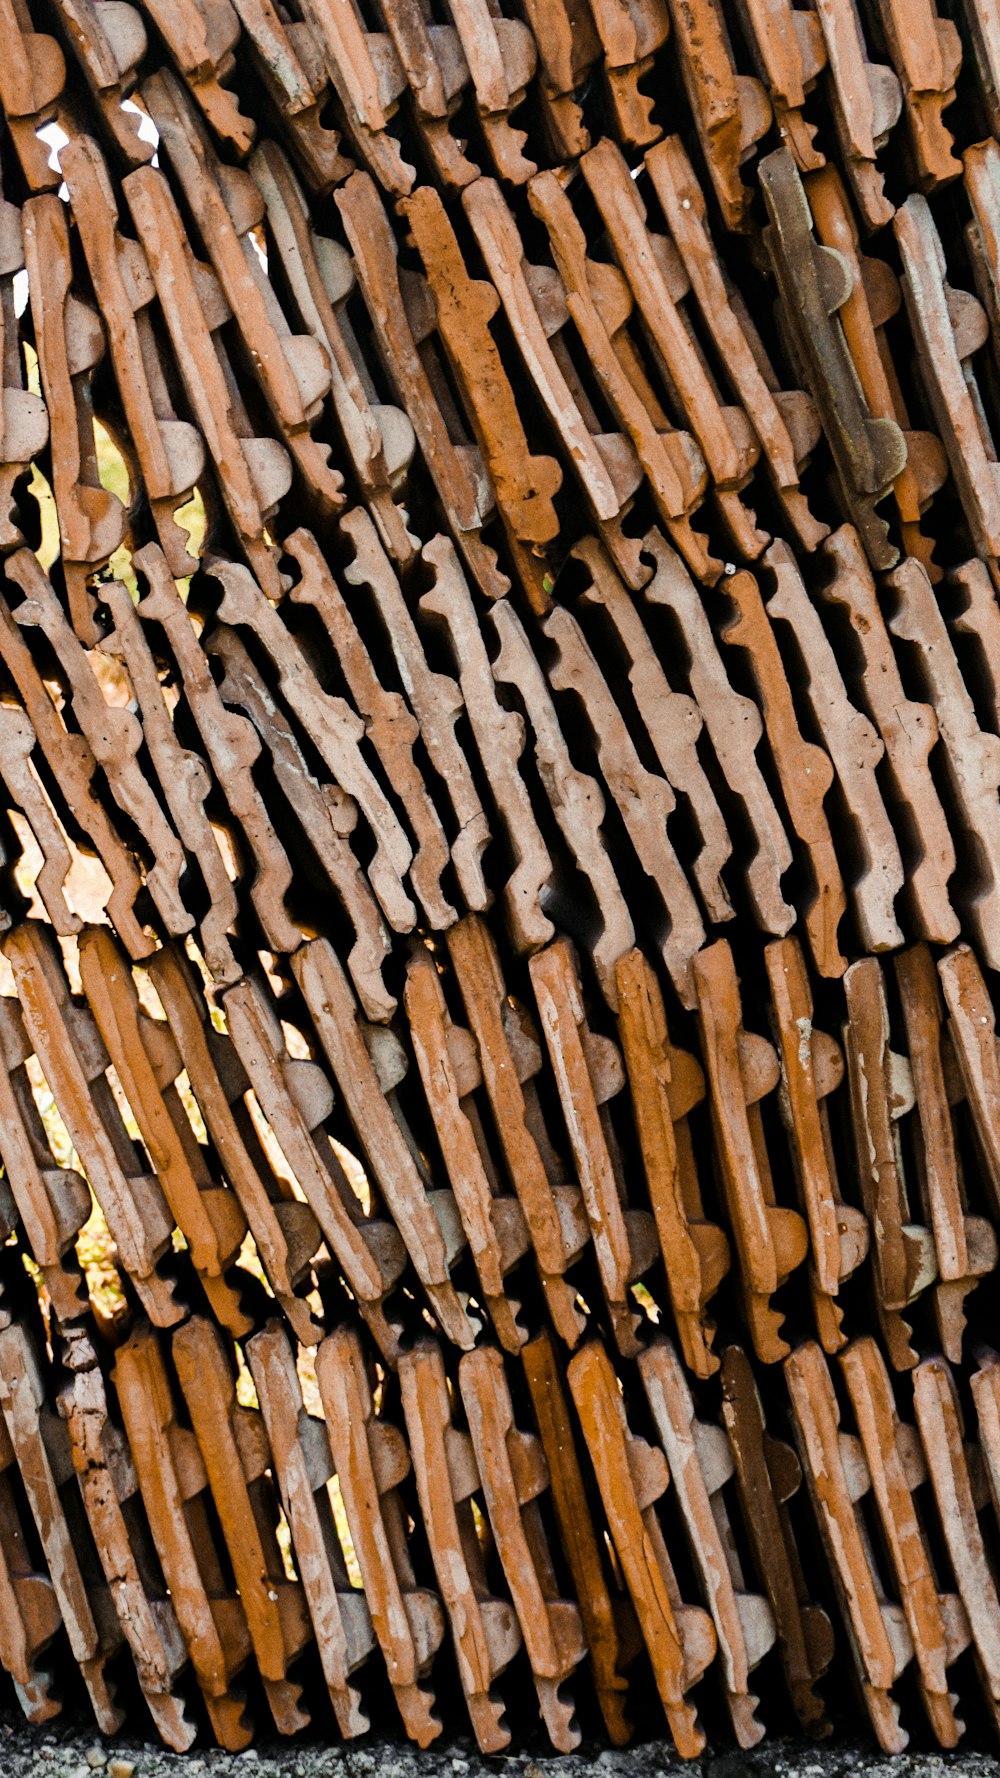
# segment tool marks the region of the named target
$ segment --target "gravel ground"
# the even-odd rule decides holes
[[[842,1742],[832,1749],[772,1740],[750,1753],[709,1753],[696,1763],[680,1762],[664,1742],[580,1756],[534,1758],[522,1755],[482,1759],[469,1744],[456,1741],[422,1754],[396,1742],[349,1748],[302,1745],[253,1749],[236,1756],[199,1748],[185,1755],[170,1754],[124,1738],[108,1744],[75,1730],[48,1727],[39,1731],[0,1722],[0,1778],[189,1778],[235,1778],[242,1766],[241,1778],[949,1778],[1000,1778],[1000,1759],[977,1751],[951,1755],[916,1753],[891,1759],[869,1746]]]

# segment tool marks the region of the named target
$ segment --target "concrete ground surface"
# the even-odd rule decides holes
[[[0,1778],[189,1778],[311,1778],[516,1778],[949,1778],[1000,1778],[1000,1758],[981,1752],[903,1754],[894,1759],[855,1741],[828,1747],[769,1740],[753,1752],[707,1752],[699,1762],[681,1762],[665,1742],[565,1756],[506,1755],[485,1759],[468,1743],[454,1742],[422,1753],[404,1744],[376,1742],[349,1748],[323,1745],[263,1746],[235,1756],[199,1747],[179,1756],[124,1737],[108,1743],[78,1729],[48,1725],[40,1731],[0,1720]]]

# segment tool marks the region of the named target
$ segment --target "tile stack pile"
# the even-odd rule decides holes
[[[664,1732],[687,1757],[714,1740],[828,1728],[824,1699],[848,1677],[882,1747],[1000,1725],[1000,1362],[991,1288],[1000,1215],[1000,471],[990,423],[1000,395],[1000,39],[990,0],[1,0],[0,768],[5,856],[0,1017],[0,1664],[31,1722],[88,1701],[101,1731],[151,1724],[177,1750],[201,1734],[239,1751],[258,1728],[354,1737],[391,1720],[421,1746],[471,1726],[481,1750]]]

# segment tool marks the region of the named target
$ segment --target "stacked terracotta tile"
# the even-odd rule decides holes
[[[5,854],[0,1029],[0,1662],[30,1722],[90,1703],[98,1726],[245,1748],[256,1730],[350,1738],[394,1724],[421,1745],[471,1729],[481,1749],[670,1733],[678,1751],[828,1726],[823,1675],[891,1752],[915,1729],[947,1746],[1000,1724],[1000,1363],[991,1294],[1000,1214],[1000,466],[1000,35],[987,0],[507,0],[1,0],[0,770]]]

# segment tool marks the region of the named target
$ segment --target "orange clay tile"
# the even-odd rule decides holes
[[[92,426],[86,424],[92,412],[91,377],[105,350],[105,336],[99,313],[74,293],[67,209],[52,192],[28,200],[23,209],[24,261],[27,272],[41,388],[48,411],[54,497],[59,524],[63,566],[73,628],[85,647],[96,642],[87,576],[104,566],[125,537],[126,513],[119,497],[101,485]]]
[[[238,1291],[229,1277],[247,1232],[247,1223],[238,1197],[224,1182],[212,1176],[175,1084],[186,1065],[167,1025],[143,1011],[129,965],[107,928],[87,927],[79,939],[79,963],[84,994],[175,1223],[181,1231],[215,1317],[232,1335],[243,1336],[253,1327],[241,1309]]]
[[[361,1709],[361,1696],[351,1678],[376,1645],[364,1592],[350,1585],[338,1538],[327,1484],[334,1470],[323,1421],[305,1407],[292,1344],[280,1322],[271,1319],[246,1343],[246,1357],[257,1393],[273,1464],[275,1481],[290,1530],[297,1568],[311,1619],[326,1685],[341,1734],[347,1740],[365,1732],[370,1722]]]
[[[490,828],[470,764],[455,731],[465,706],[457,679],[430,666],[418,629],[395,570],[379,540],[377,512],[374,520],[357,507],[340,519],[340,534],[348,540],[354,555],[342,577],[364,600],[374,602],[402,685],[419,727],[420,739],[452,812],[445,825],[458,827],[451,845],[451,859],[465,905],[471,911],[484,911],[492,897],[483,873],[482,855],[490,840]]]
[[[925,1458],[927,1472],[958,1593],[966,1612],[982,1688],[995,1722],[1000,1714],[1000,1641],[997,1630],[1000,1607],[995,1567],[989,1556],[980,1518],[985,1492],[977,1446],[968,1442],[955,1380],[945,1358],[926,1358],[913,1372],[915,1417]]]
[[[14,621],[22,628],[39,629],[51,646],[67,705],[118,806],[148,848],[153,862],[145,870],[146,887],[166,930],[174,936],[191,931],[195,921],[183,902],[179,886],[186,864],[184,850],[136,759],[143,742],[142,726],[133,712],[107,702],[87,649],[81,645],[46,575],[30,551],[18,551],[8,564],[7,575],[25,596],[14,610]]]
[[[329,1335],[317,1351],[316,1367],[332,1458],[376,1637],[407,1734],[424,1748],[440,1734],[442,1725],[433,1712],[434,1694],[425,1681],[446,1629],[440,1596],[417,1584],[407,1543],[407,1517],[397,1490],[412,1466],[405,1440],[397,1427],[376,1417],[363,1349],[356,1332],[345,1325]]]
[[[283,900],[292,880],[291,864],[277,837],[268,812],[251,772],[261,750],[261,740],[249,721],[225,709],[189,614],[159,548],[151,543],[135,554],[134,563],[148,585],[136,608],[144,625],[161,624],[176,662],[185,701],[196,726],[212,772],[222,784],[231,813],[243,831],[254,860],[254,874],[249,894],[267,942],[278,951],[295,950],[301,935],[288,917]]]
[[[25,541],[18,525],[22,516],[15,507],[14,484],[24,474],[28,464],[45,448],[49,434],[48,414],[41,395],[26,387],[22,356],[18,346],[14,279],[24,268],[23,218],[20,208],[0,197],[0,356],[2,391],[0,406],[0,552],[5,552]],[[9,127],[16,127],[8,116]]]
[[[379,779],[374,774],[360,745],[368,727],[352,702],[324,690],[300,643],[243,564],[216,562],[210,571],[223,589],[217,614],[222,623],[240,625],[254,636],[273,662],[282,698],[314,744],[335,785],[357,804],[375,843],[368,876],[391,926],[404,932],[411,929],[417,913],[403,883],[413,861],[413,849]],[[299,594],[304,603],[327,603],[326,569],[312,538],[302,534],[295,539],[304,573],[292,595]]]
[[[903,939],[894,907],[904,883],[904,869],[895,831],[886,808],[876,770],[886,752],[883,741],[866,714],[853,703],[843,679],[838,659],[788,545],[778,541],[768,551],[764,561],[774,576],[775,588],[767,601],[768,616],[782,623],[782,636],[788,636],[804,668],[808,705],[831,760],[848,818],[848,829],[859,868],[854,881],[848,884],[854,915],[866,949],[891,948]]]
[[[648,1211],[629,1207],[622,1161],[611,1121],[609,1102],[621,1092],[625,1078],[621,1056],[614,1042],[589,1026],[575,955],[568,940],[560,938],[530,959],[529,970],[541,1028],[555,1081],[588,1220],[600,1278],[618,1349],[626,1356],[635,1356],[639,1348],[638,1333],[641,1319],[629,1288],[649,1269],[658,1253],[654,1220]]]
[[[20,167],[31,191],[45,191],[59,184],[59,172],[51,168],[49,146],[36,132],[57,117],[66,78],[66,65],[63,51],[54,36],[36,32],[26,0],[3,0],[1,23],[7,51],[0,76],[0,98]]]
[[[822,1700],[815,1689],[831,1661],[835,1645],[833,1627],[825,1609],[810,1602],[786,1503],[801,1486],[802,1470],[792,1448],[768,1430],[750,1359],[740,1347],[729,1346],[722,1355],[722,1416],[732,1450],[734,1482],[742,1507],[742,1521],[752,1549],[756,1569],[770,1603],[776,1629],[776,1642],[793,1708],[804,1730],[816,1736],[829,1732]]]
[[[973,359],[989,337],[989,318],[971,292],[949,285],[944,250],[926,198],[914,192],[900,208],[893,224],[902,267],[902,284],[919,373],[942,441],[962,508],[978,552],[988,558],[1000,548],[1000,465],[977,385]]]
[[[486,923],[476,916],[468,916],[448,931],[448,950],[478,1053],[479,1067],[498,1142],[533,1245],[553,1325],[569,1346],[575,1345],[586,1324],[577,1303],[575,1288],[564,1275],[591,1238],[580,1188],[567,1182],[547,1131],[534,1080],[543,1066],[539,1037],[527,1011],[507,993],[497,949]]]
[[[288,1677],[288,1668],[313,1635],[300,1578],[287,1578],[277,1537],[277,1517],[271,1453],[260,1408],[243,1406],[237,1400],[235,1366],[231,1341],[228,1353],[220,1329],[207,1319],[193,1315],[174,1333],[171,1344],[174,1368],[204,1466],[208,1487],[232,1570],[258,1672],[277,1731],[288,1736],[308,1726],[309,1712],[300,1707],[301,1686]]]
[[[706,1738],[695,1708],[686,1695],[711,1665],[718,1646],[712,1618],[701,1607],[684,1602],[655,1505],[669,1485],[670,1472],[662,1450],[631,1431],[614,1370],[600,1343],[589,1341],[569,1363],[568,1380],[601,1495],[617,1557],[631,1597],[675,1747],[682,1758],[695,1758],[705,1748]]]
[[[805,1260],[809,1244],[807,1224],[796,1210],[778,1205],[759,1102],[779,1085],[780,1069],[777,1054],[765,1038],[744,1029],[738,977],[728,942],[720,940],[701,951],[694,964],[702,1048],[717,1156],[733,1243],[743,1308],[759,1360],[770,1364],[785,1356],[788,1347],[781,1333],[784,1317],[770,1300],[789,1274]]]
[[[691,960],[705,939],[705,928],[696,898],[679,862],[667,824],[676,807],[676,799],[667,779],[644,765],[617,702],[576,617],[564,606],[555,606],[542,628],[556,653],[547,673],[554,691],[573,693],[591,734],[602,778],[617,806],[640,868],[655,896],[655,923],[661,954],[679,998],[686,1007],[692,1004]]]
[[[150,166],[128,176],[121,185],[147,263],[190,408],[206,445],[206,456],[240,545],[269,596],[276,597],[281,590],[276,551],[266,529],[293,480],[290,456],[279,440],[255,433],[241,397],[229,394],[236,384],[221,333],[231,314],[221,285],[211,268],[196,256],[188,240],[174,194],[164,175]]]
[[[502,1700],[490,1689],[521,1647],[522,1637],[515,1609],[509,1600],[491,1593],[472,1507],[473,1496],[482,1492],[476,1457],[469,1434],[454,1425],[446,1371],[440,1348],[428,1339],[401,1357],[399,1368],[400,1389],[418,1497],[470,1719],[481,1753],[500,1753],[511,1743]]]
[[[384,1306],[406,1262],[402,1239],[391,1224],[377,1217],[366,1218],[360,1200],[349,1184],[323,1125],[333,1105],[333,1089],[324,1071],[314,1062],[290,1057],[275,1007],[266,984],[245,979],[222,995],[222,1006],[237,1054],[262,1112],[292,1173],[380,1346],[387,1356],[395,1356],[399,1331],[387,1320]]]
[[[419,610],[429,629],[436,629],[446,637],[457,683],[460,688],[480,762],[505,831],[515,865],[503,889],[502,902],[512,939],[518,951],[529,951],[551,939],[553,926],[543,907],[553,867],[545,839],[535,817],[528,789],[519,767],[527,737],[525,723],[518,712],[505,709],[498,699],[486,645],[470,590],[455,549],[448,539],[439,535],[423,546],[422,559],[434,577],[431,587],[421,596]]]
[[[77,1168],[57,1166],[32,1090],[26,1065],[33,1051],[16,998],[0,997],[0,1045],[3,1051],[0,1072],[0,1151],[6,1184],[31,1251],[48,1291],[53,1316],[63,1325],[80,1317],[86,1310],[86,1290],[74,1249],[75,1238],[91,1214],[92,1202],[87,1182]]]
[[[885,1362],[874,1339],[865,1337],[850,1344],[838,1360],[844,1374],[886,1546],[913,1646],[916,1678],[931,1727],[941,1747],[953,1747],[963,1734],[964,1724],[955,1714],[956,1696],[950,1692],[947,1670],[970,1641],[970,1629],[963,1604],[956,1594],[945,1592],[937,1578],[913,1494],[925,1474],[923,1455],[915,1429],[900,1422]]]
[[[574,558],[586,568],[591,583],[581,593],[581,604],[603,610],[627,656],[628,680],[638,711],[664,775],[674,791],[684,798],[701,840],[692,863],[692,873],[707,914],[714,921],[728,920],[734,912],[721,874],[732,856],[732,843],[715,793],[701,761],[698,744],[706,722],[693,696],[674,690],[634,602],[596,538],[585,538],[574,548]],[[657,583],[654,578],[646,597],[653,598]]]
[[[121,1264],[151,1319],[159,1326],[172,1326],[185,1312],[175,1295],[173,1280],[158,1268],[171,1250],[173,1219],[160,1183],[128,1135],[106,1073],[110,1060],[90,1011],[72,998],[56,947],[46,926],[28,921],[5,937],[2,948],[13,970],[27,1033],[91,1188],[102,1209]]]
[[[358,817],[356,805],[334,786],[317,780],[309,770],[292,724],[234,629],[217,624],[205,640],[206,653],[225,670],[217,688],[223,705],[249,719],[268,752],[277,784],[305,835],[335,897],[343,907],[355,936],[347,951],[345,961],[368,1016],[381,1021],[389,1018],[397,1005],[381,974],[392,942],[368,878],[349,842]],[[238,971],[212,971],[216,981],[227,984],[238,977]]]
[[[318,938],[301,947],[292,961],[292,968],[372,1180],[404,1244],[440,1326],[448,1338],[465,1350],[473,1344],[476,1331],[449,1275],[466,1243],[453,1193],[440,1187],[434,1188],[400,1113],[395,1091],[408,1067],[408,1053],[392,1031],[367,1024],[362,1018],[344,972],[330,943]]]
[[[336,202],[354,259],[355,274],[366,307],[374,343],[412,427],[425,463],[464,558],[480,588],[490,597],[501,596],[511,584],[498,565],[495,552],[480,533],[496,510],[494,492],[478,447],[468,439],[433,348],[438,313],[426,280],[398,264],[398,246],[375,183],[366,173],[357,172],[337,191]]]
[[[188,551],[189,537],[175,519],[176,510],[186,502],[205,471],[205,445],[197,427],[176,417],[163,368],[164,358],[149,311],[154,295],[153,281],[142,248],[120,232],[118,209],[109,169],[95,141],[80,135],[66,144],[61,164],[99,306],[108,326],[108,348],[127,424],[160,542],[175,576],[191,574],[196,564]]]
[[[122,1727],[126,1714],[114,1700],[114,1688],[105,1669],[123,1635],[115,1614],[102,1608],[109,1602],[103,1588],[87,1584],[84,1569],[94,1561],[90,1538],[72,1506],[79,1506],[68,1432],[51,1402],[46,1369],[26,1326],[9,1322],[0,1331],[0,1405],[10,1457],[17,1465],[24,1494],[51,1579],[53,1598],[59,1609],[70,1653],[79,1668],[100,1732],[112,1736]]]
[[[827,1362],[817,1344],[807,1341],[786,1358],[784,1369],[792,1410],[792,1420],[803,1473],[840,1610],[848,1631],[848,1641],[865,1707],[880,1748],[895,1755],[905,1751],[909,1737],[901,1725],[899,1705],[891,1690],[913,1657],[913,1644],[902,1607],[887,1595],[860,1503],[872,1484],[860,1439],[840,1429],[840,1410]]]
[[[854,962],[844,977],[847,1018],[844,1033],[855,1155],[862,1199],[872,1233],[871,1256],[876,1300],[881,1326],[895,1369],[906,1369],[917,1361],[910,1344],[911,1330],[904,1316],[907,1306],[937,1279],[937,1257],[932,1229],[912,1221],[899,1129],[900,1120],[915,1107],[913,1077],[906,1057],[891,1048],[888,1005],[882,967],[876,956]]]
[[[501,644],[491,665],[495,682],[516,691],[529,723],[536,769],[567,847],[594,900],[597,922],[588,921],[581,940],[589,952],[606,999],[615,1006],[614,966],[619,956],[630,947],[634,937],[633,923],[602,832],[606,803],[597,779],[574,765],[541,664],[532,649],[525,628],[509,600],[499,600],[491,606],[488,619]]]
[[[737,72],[721,0],[670,0],[675,46],[690,111],[726,228],[739,230],[745,226],[752,192],[741,177],[741,168],[771,124],[771,107],[762,83],[754,77]]]
[[[683,564],[658,531],[653,530],[643,542],[655,565],[655,572],[643,593],[648,604],[668,610],[676,620],[687,654],[686,678],[726,785],[738,803],[754,843],[747,850],[742,866],[750,901],[758,924],[769,933],[784,934],[794,922],[796,912],[782,893],[781,880],[792,863],[792,853],[781,818],[756,754],[765,728],[755,701],[737,691],[730,681],[701,597]]]
[[[906,880],[901,900],[909,919],[923,937],[944,944],[956,936],[960,925],[948,892],[956,866],[955,847],[930,764],[941,731],[932,704],[907,697],[876,585],[853,527],[843,526],[833,533],[825,548],[834,569],[833,579],[820,590],[823,601],[845,613],[861,655],[859,679],[864,702],[885,746],[884,777],[897,810],[906,810],[906,823],[912,825],[915,840],[906,846],[904,862]]]
[[[781,1066],[779,1107],[788,1139],[802,1207],[810,1232],[810,1286],[819,1338],[826,1352],[836,1352],[845,1341],[839,1299],[842,1284],[855,1272],[868,1251],[870,1232],[865,1215],[843,1198],[837,1170],[830,1121],[830,1103],[844,1080],[844,1059],[834,1038],[815,1026],[811,985],[801,946],[792,936],[767,945],[764,955],[772,1001],[772,1019]]]
[[[801,898],[801,914],[816,968],[823,977],[839,977],[847,963],[840,950],[838,934],[848,901],[824,804],[834,780],[834,765],[825,749],[803,738],[789,681],[756,578],[745,570],[726,577],[721,587],[735,608],[735,616],[722,628],[722,641],[744,650],[753,678],[772,757],[792,829],[808,859],[809,888]]]
[[[265,140],[255,151],[249,165],[264,202],[268,226],[281,251],[283,268],[300,322],[325,351],[330,363],[331,399],[350,459],[386,547],[403,567],[412,559],[415,543],[406,526],[405,513],[397,503],[397,481],[413,457],[414,430],[405,412],[395,405],[376,402],[369,396],[367,366],[345,310],[356,280],[350,256],[339,243],[313,230],[308,203],[288,159],[275,142]]]
[[[241,20],[230,0],[147,0],[145,8],[165,41],[173,59],[191,94],[212,130],[243,156],[253,142],[256,127],[252,118],[242,113],[237,92],[227,84],[237,72],[236,47],[240,39]]]
[[[903,1014],[920,1136],[916,1149],[917,1174],[924,1213],[933,1231],[938,1267],[935,1306],[940,1338],[947,1357],[958,1364],[961,1360],[966,1297],[997,1264],[997,1240],[992,1224],[983,1217],[969,1215],[953,1128],[946,1066],[952,1061],[945,1048],[955,1024],[945,1023],[944,1008],[933,957],[927,945],[919,945],[896,955],[894,968]]]
[[[215,1028],[189,961],[175,947],[159,949],[149,966],[150,981],[161,1003],[176,1051],[183,1056],[191,1093],[204,1122],[206,1135],[218,1165],[240,1203],[268,1283],[297,1337],[307,1346],[315,1343],[319,1330],[301,1291],[310,1283],[309,1264],[321,1242],[320,1226],[310,1206],[296,1197],[289,1182],[273,1170],[257,1134],[245,1097],[250,1084],[230,1035]],[[156,1039],[160,1047],[167,1047],[162,1036]]]
[[[624,1713],[627,1683],[623,1670],[635,1657],[642,1643],[637,1622],[619,1578],[608,1582],[609,1561],[601,1546],[600,1531],[592,1516],[570,1412],[565,1373],[550,1332],[546,1329],[523,1348],[522,1361],[542,1448],[548,1465],[552,1504],[562,1547],[573,1582],[586,1635],[590,1668],[606,1730],[616,1746],[628,1745],[633,1730]]]
[[[58,1397],[58,1410],[68,1430],[73,1468],[116,1614],[133,1658],[142,1695],[162,1740],[175,1752],[185,1752],[196,1738],[196,1725],[188,1716],[177,1682],[187,1662],[187,1651],[172,1603],[150,1575],[155,1571],[152,1545],[142,1517],[135,1511],[138,1480],[123,1432],[111,1416],[108,1386],[89,1336],[80,1331],[66,1343],[68,1378]]]
[[[571,1752],[581,1740],[570,1700],[561,1691],[586,1652],[581,1614],[575,1602],[561,1596],[548,1546],[540,1500],[549,1488],[549,1473],[541,1440],[517,1426],[502,1357],[494,1348],[483,1347],[464,1355],[459,1364],[458,1381],[489,1523],[519,1624],[545,1728],[555,1751]]]
[[[884,192],[884,175],[876,160],[899,118],[903,102],[899,79],[890,67],[871,60],[855,0],[816,0],[816,10],[827,50],[826,86],[843,163],[867,229],[874,230],[891,220],[894,208]]]
[[[729,1244],[721,1227],[705,1218],[688,1115],[705,1095],[704,1073],[694,1056],[671,1045],[660,986],[647,959],[637,948],[619,959],[617,970],[619,1032],[651,1206],[657,1227],[671,1305],[685,1361],[697,1377],[707,1377],[718,1368],[718,1359],[712,1350],[715,1328],[706,1308],[730,1266]]]
[[[155,1332],[146,1324],[139,1324],[117,1350],[112,1378],[154,1545],[216,1742],[231,1752],[243,1751],[253,1738],[253,1727],[246,1715],[246,1696],[233,1684],[251,1655],[250,1634],[239,1597],[226,1583],[207,1506],[208,1477],[195,1432],[179,1421],[176,1389]]]
[[[996,807],[996,789],[1000,784],[1000,739],[992,730],[982,728],[933,588],[921,563],[909,558],[888,579],[896,598],[887,619],[893,634],[911,645],[911,659],[915,657],[916,681],[933,707],[937,722],[941,763],[958,818],[954,823],[961,843],[963,834],[975,834],[976,880],[964,894],[966,916],[989,964],[1000,960],[1000,814]]]
[[[718,1670],[736,1740],[744,1748],[758,1744],[766,1731],[756,1717],[758,1700],[750,1690],[750,1675],[776,1640],[776,1623],[767,1597],[748,1588],[741,1567],[723,1488],[735,1473],[732,1451],[724,1426],[698,1420],[683,1368],[670,1341],[659,1337],[641,1354],[638,1365],[656,1432],[667,1459],[681,1517],[700,1587],[716,1629]]]
[[[518,1198],[502,1188],[473,1095],[483,1079],[473,1034],[452,1020],[439,974],[438,963],[428,948],[420,945],[408,960],[405,998],[410,1040],[443,1160],[496,1335],[505,1350],[517,1353],[527,1334],[518,1321],[519,1301],[507,1297],[505,1279],[530,1246],[530,1236]]]

